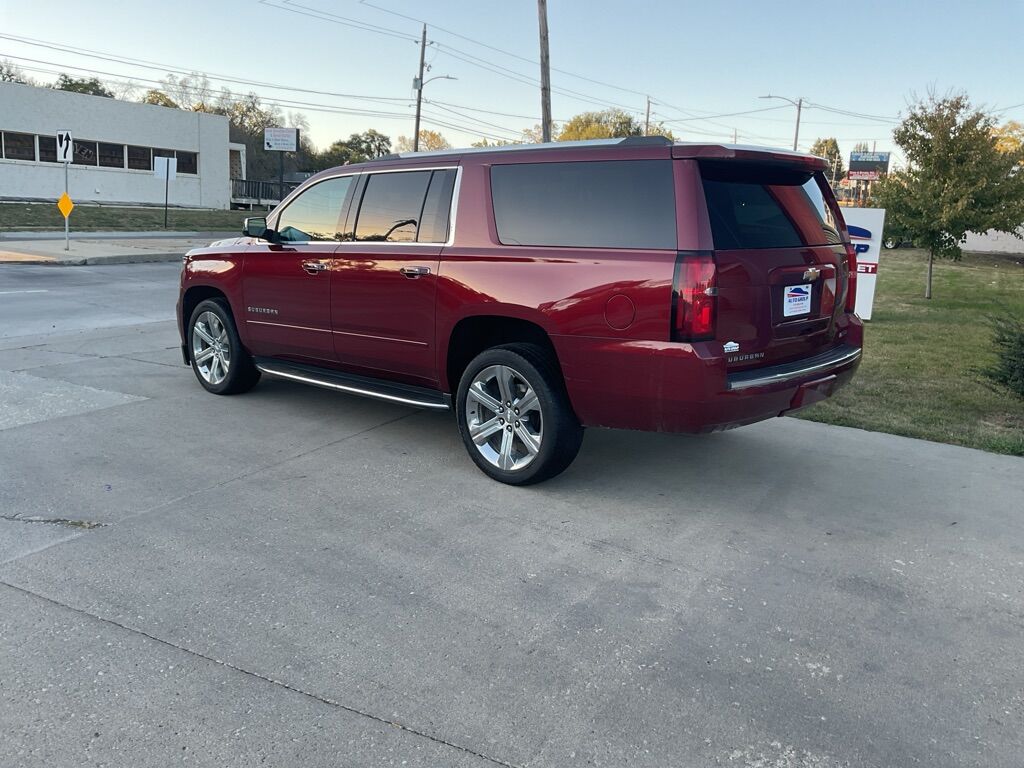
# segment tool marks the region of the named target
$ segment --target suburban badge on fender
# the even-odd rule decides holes
[[[277,309],[272,308],[256,307],[250,306],[246,308],[248,312],[258,314],[263,314],[278,315],[279,313]]]

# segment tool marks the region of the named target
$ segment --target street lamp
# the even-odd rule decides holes
[[[420,126],[420,119],[422,96],[423,87],[430,82],[439,79],[458,80],[455,76],[441,75],[422,80],[422,76],[414,78],[413,86],[417,91],[416,111],[415,120],[415,129],[413,143],[413,152],[418,151]]]
[[[797,151],[803,98],[801,97],[796,100],[781,96],[768,94],[770,95],[758,97],[764,99],[780,99],[788,102],[797,107],[796,124],[793,145],[793,150]]]

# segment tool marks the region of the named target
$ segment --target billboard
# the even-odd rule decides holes
[[[264,133],[264,148],[269,151],[295,152],[298,148],[299,142],[299,134],[298,129],[294,128],[276,127],[266,127]]]
[[[852,180],[876,180],[889,171],[890,152],[851,152],[849,164],[848,178]]]

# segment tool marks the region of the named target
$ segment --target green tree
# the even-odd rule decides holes
[[[824,158],[828,163],[829,167],[825,174],[834,188],[847,174],[840,149],[837,140],[833,137],[817,139],[811,147],[810,154]]]
[[[419,135],[419,151],[434,151],[452,148],[451,145],[439,132],[429,130],[421,129]],[[413,140],[405,136],[399,136],[396,143],[396,147],[399,152],[408,152],[413,150]]]
[[[357,155],[366,160],[379,158],[391,152],[391,138],[373,129],[369,129],[365,132],[352,134],[346,143]]]
[[[521,143],[531,143],[526,141],[520,142],[516,142],[504,140],[493,140],[489,141],[486,137],[481,139],[471,144],[472,147],[477,148],[487,148],[508,146]]]
[[[1018,230],[1024,222],[1024,174],[1019,167],[1024,160],[1024,149],[1000,152],[994,132],[994,118],[974,108],[963,93],[942,98],[932,96],[914,106],[894,132],[894,140],[907,158],[907,168],[890,174],[878,182],[872,192],[873,203],[887,209],[887,224],[908,234],[915,243],[928,251],[925,298],[931,299],[933,264],[936,256],[959,260],[966,233],[995,230],[1021,236]]]
[[[0,62],[0,82],[9,82],[23,84],[29,84],[28,80],[20,69],[10,61],[3,58]]]
[[[98,78],[73,78],[65,74],[61,74],[53,85],[53,89],[104,97],[113,98],[114,94],[104,86]]]
[[[599,112],[586,112],[578,114],[565,123],[557,138],[558,141],[569,141],[637,136],[643,135],[643,124],[627,112],[617,109],[609,109]]]
[[[159,90],[152,89],[147,92],[142,99],[142,103],[153,105],[162,106],[170,108],[180,109],[179,105],[165,93]]]
[[[619,109],[612,108],[603,111],[579,113],[563,125],[556,137],[553,132],[552,139],[558,141],[570,141],[594,139],[619,138],[645,135],[645,124],[629,113]],[[673,134],[660,123],[650,124],[648,135],[659,135],[674,140]]]
[[[1005,124],[997,127],[993,129],[993,134],[996,139],[996,145],[999,150],[1003,152],[1009,152],[1018,151],[1024,144],[1024,125],[1016,121],[1009,121]]]

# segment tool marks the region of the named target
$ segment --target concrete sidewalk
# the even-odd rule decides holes
[[[63,265],[67,266],[172,261],[180,259],[188,250],[208,245],[215,240],[236,236],[238,233],[216,232],[203,233],[193,232],[142,232],[120,233],[111,232],[77,233],[71,237],[70,248],[66,252],[63,233],[0,233],[0,263],[29,263]]]

